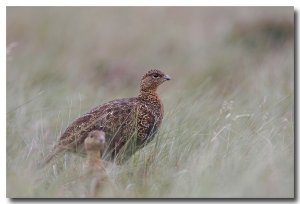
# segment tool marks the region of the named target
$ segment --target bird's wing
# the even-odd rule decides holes
[[[102,127],[105,132],[109,134],[111,132],[116,132],[118,128],[120,128],[123,126],[131,126],[132,121],[134,121],[134,119],[136,112],[136,104],[137,102],[134,97],[129,99],[125,99],[117,100],[110,102],[107,106],[106,105],[104,109],[98,110],[100,109],[96,109],[96,112],[101,112],[101,117],[99,117],[98,125]]]
[[[62,145],[67,145],[79,140],[80,139],[80,135],[82,135],[82,132],[85,132],[89,130],[89,129],[93,129],[94,126],[96,121],[95,120],[95,115],[93,114],[88,113],[78,118],[68,126],[64,133],[63,133],[59,139],[59,144]]]
[[[132,113],[133,113],[136,106],[136,98],[131,98],[129,99],[122,99],[111,101],[100,106],[96,107],[89,112],[78,118],[74,122],[70,124],[62,135],[59,139],[60,145],[68,145],[75,142],[76,144],[78,141],[82,142],[85,138],[88,132],[93,130],[102,128],[106,131],[113,131],[113,129],[118,127],[128,121],[128,117],[132,117]]]

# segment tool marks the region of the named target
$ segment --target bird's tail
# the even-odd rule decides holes
[[[66,150],[64,149],[66,148],[63,148],[59,146],[54,146],[54,147],[50,153],[44,158],[43,158],[41,162],[39,162],[38,167],[39,168],[41,168],[48,164],[56,155]]]

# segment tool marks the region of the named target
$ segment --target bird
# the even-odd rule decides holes
[[[84,141],[84,146],[87,156],[85,166],[84,165],[85,173],[84,173],[90,181],[90,186],[88,190],[88,193],[90,197],[95,197],[100,190],[103,190],[104,187],[109,186],[109,182],[108,178],[104,161],[101,158],[101,153],[105,147],[105,134],[103,131],[95,130],[90,132]]]
[[[151,69],[142,76],[140,83],[140,87],[138,95],[130,98],[116,99],[95,107],[72,122],[62,134],[48,155],[44,158],[43,165],[48,163],[55,157],[66,151],[81,153],[85,154],[83,144],[85,139],[92,130],[100,130],[104,132],[106,136],[106,147],[102,157],[109,161],[113,161],[117,164],[122,164],[126,161],[138,150],[142,148],[152,141],[159,129],[162,122],[164,111],[163,103],[157,93],[158,87],[166,81],[171,80],[171,77],[158,69]]]
[[[85,167],[87,173],[95,173],[93,172],[106,174],[105,171],[105,164],[101,158],[101,153],[104,150],[106,141],[105,137],[105,133],[103,131],[95,130],[89,133],[84,142],[84,147],[87,155]]]

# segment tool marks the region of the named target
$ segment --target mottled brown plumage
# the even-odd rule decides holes
[[[167,80],[171,80],[169,76],[158,70],[149,70],[142,78],[140,86],[140,91],[137,97],[114,100],[94,108],[94,109],[75,120],[65,131],[61,136],[51,152],[45,159],[45,163],[48,163],[53,157],[59,153],[68,150],[77,151],[82,151],[82,145],[89,132],[96,130],[103,130],[106,136],[107,144],[103,157],[106,159],[114,159],[119,163],[121,163],[127,159],[137,150],[151,141],[159,128],[163,118],[163,105],[159,97],[156,92],[158,86]]]

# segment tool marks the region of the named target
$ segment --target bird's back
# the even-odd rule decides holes
[[[138,98],[127,98],[125,99],[119,99],[108,102],[102,105],[96,107],[87,113],[82,116],[78,118],[72,123],[66,129],[59,139],[52,152],[52,154],[56,154],[61,151],[68,150],[84,153],[83,143],[89,132],[96,130],[102,130],[105,132],[108,146],[112,146],[113,144],[122,143],[125,138],[121,136],[133,134],[135,130],[136,118],[136,111],[138,104]],[[49,160],[53,157],[51,155],[45,160]]]

